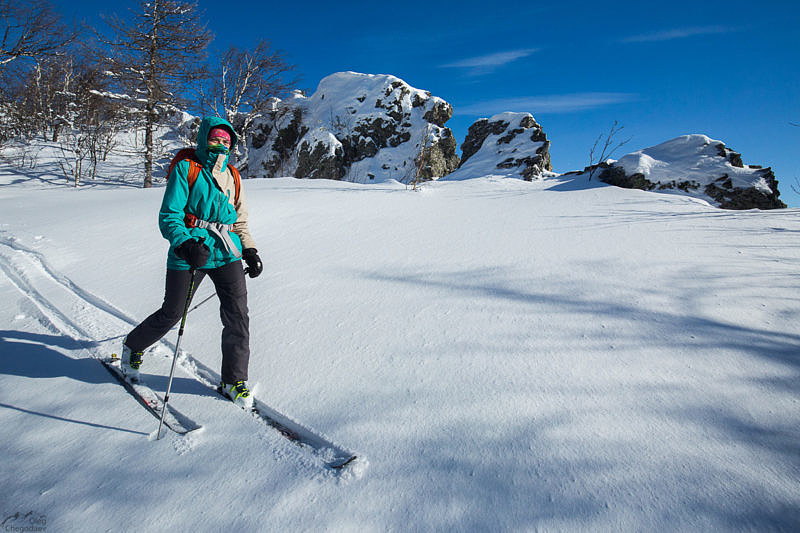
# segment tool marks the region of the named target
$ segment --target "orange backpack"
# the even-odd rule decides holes
[[[183,148],[177,152],[170,163],[167,175],[168,180],[177,164],[181,161],[189,161],[190,167],[187,178],[188,182],[189,192],[190,192],[196,181],[202,167],[196,156],[194,148]],[[239,200],[241,185],[241,178],[238,170],[232,165],[228,163],[228,167],[234,179],[235,191],[235,196],[234,200],[236,205]]]

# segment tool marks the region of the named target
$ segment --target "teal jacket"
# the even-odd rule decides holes
[[[202,121],[198,132],[196,154],[203,167],[190,192],[188,185],[188,175],[190,164],[186,161],[179,162],[174,168],[168,179],[159,214],[159,227],[162,234],[170,243],[166,268],[177,270],[190,270],[189,264],[175,255],[175,248],[187,240],[200,237],[210,249],[210,258],[203,268],[208,269],[220,267],[240,259],[233,252],[226,249],[220,238],[206,229],[187,227],[183,219],[187,211],[200,219],[210,222],[234,225],[230,234],[240,253],[243,247],[254,247],[247,228],[247,214],[243,190],[237,205],[234,198],[233,178],[227,167],[229,155],[209,153],[207,143],[208,132],[214,127],[225,126],[231,133],[231,152],[235,146],[238,139],[230,124],[226,120],[216,117],[207,117]]]

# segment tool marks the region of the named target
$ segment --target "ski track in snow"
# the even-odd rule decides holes
[[[45,259],[41,253],[26,247],[12,238],[0,237],[0,269],[19,292],[34,306],[37,320],[48,330],[60,335],[72,338],[81,351],[92,358],[99,359],[104,348],[109,351],[108,355],[120,348],[123,336],[118,333],[138,324],[135,320],[103,299],[82,288],[66,276],[56,271]],[[178,363],[181,369],[200,382],[213,389],[220,381],[219,375],[211,369],[198,361],[182,349],[178,356]],[[320,468],[326,468],[325,463],[333,459],[333,450],[322,449],[325,440],[330,441],[324,434],[318,440],[314,434],[308,437],[318,450],[308,450]],[[301,426],[298,422],[255,399],[255,403],[259,410],[285,426]],[[365,459],[359,458],[356,465],[348,467],[343,478],[360,477],[367,464]],[[171,359],[175,345],[162,338],[155,353],[163,353]],[[337,454],[345,453],[342,448],[334,444]],[[183,454],[191,447],[180,447],[179,453]],[[334,476],[343,472],[331,472]]]
[[[0,243],[18,252],[26,255],[50,280],[61,285],[69,292],[73,294],[78,298],[130,325],[135,326],[136,322],[132,318],[127,316],[120,310],[101,298],[85,290],[80,287],[67,277],[59,273],[49,265],[42,254],[23,245],[12,238],[0,237]]]

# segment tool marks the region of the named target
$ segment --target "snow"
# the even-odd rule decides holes
[[[309,131],[301,140],[298,144],[310,151],[320,144],[325,147],[327,147],[327,151],[322,155],[329,156],[334,156],[337,149],[341,149],[342,145],[332,133],[321,128],[317,128]]]
[[[71,189],[44,155],[35,169],[0,166],[0,405],[3,492],[0,519],[31,511],[53,531],[104,530],[497,531],[613,531],[796,530],[800,524],[800,411],[798,403],[798,277],[800,210],[725,212],[698,200],[559,178],[529,182],[488,177],[427,183],[417,192],[391,181],[369,186],[322,180],[246,180],[251,229],[266,267],[263,276],[248,281],[252,338],[251,381],[260,400],[364,457],[354,469],[337,474],[257,420],[219,399],[191,370],[199,365],[218,372],[220,323],[213,299],[189,315],[170,403],[205,427],[200,433],[152,439],[158,423],[91,356],[119,350],[120,338],[161,303],[167,245],[155,224],[163,188],[136,189],[120,160],[101,168],[101,178]],[[177,332],[173,330],[146,355],[142,376],[156,391],[164,391]],[[197,302],[214,290],[207,280],[197,293]]]

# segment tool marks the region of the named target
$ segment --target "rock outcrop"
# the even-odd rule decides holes
[[[433,179],[451,173],[459,163],[455,140],[450,130],[443,126],[452,115],[452,107],[445,101],[426,92],[412,87],[394,76],[342,72],[323,78],[313,96],[306,97],[297,92],[283,101],[276,100],[269,115],[256,124],[256,131],[250,142],[250,176],[255,177],[295,176],[299,178],[324,178],[365,183],[389,180],[404,182]]]
[[[449,180],[467,179],[485,176],[499,176],[516,178],[530,181],[541,178],[546,172],[552,170],[549,150],[550,143],[541,127],[530,113],[514,113],[508,112],[493,116],[489,119],[480,119],[471,125],[462,147],[462,156],[459,169],[445,178]]]
[[[531,181],[553,176],[549,141],[546,134],[530,113],[507,112],[478,120],[470,126],[459,157],[453,133],[445,125],[454,112],[450,104],[426,91],[416,89],[394,76],[341,72],[324,78],[312,96],[308,97],[297,91],[284,100],[275,99],[271,110],[255,124],[248,140],[249,155],[247,173],[249,177],[283,177],[342,180],[364,183],[392,180],[407,183],[436,179],[457,180],[485,177],[506,177]],[[607,161],[573,174],[584,175],[620,187],[692,195],[725,209],[770,209],[786,207],[779,198],[778,183],[771,169],[744,164],[741,155],[704,135],[685,135],[655,146],[625,155],[617,161]]]
[[[651,191],[673,191],[705,199],[714,205],[727,209],[771,209],[787,207],[779,198],[778,183],[770,168],[744,165],[740,154],[726,147],[724,143],[711,139],[704,135],[685,135],[655,146],[628,154],[614,162],[604,162],[594,168],[586,169],[603,182],[626,188],[633,188]]]

